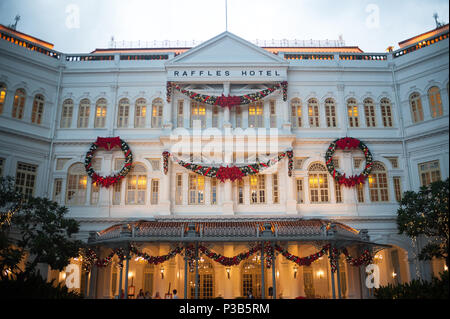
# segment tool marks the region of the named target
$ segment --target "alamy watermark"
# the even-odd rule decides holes
[[[65,12],[67,15],[65,21],[65,26],[69,29],[76,29],[80,28],[80,9],[78,5],[76,4],[68,4],[66,7]]]

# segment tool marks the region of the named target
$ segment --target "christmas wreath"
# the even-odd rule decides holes
[[[118,137],[106,138],[98,137],[96,141],[91,146],[89,150],[86,154],[85,161],[84,165],[87,173],[91,178],[93,183],[104,187],[108,187],[117,183],[128,174],[132,166],[132,154],[130,149],[127,143],[122,140]],[[125,161],[124,165],[118,173],[111,176],[104,177],[97,174],[92,166],[92,159],[94,156],[95,151],[99,148],[103,148],[107,150],[113,149],[115,147],[120,147],[125,155]]]
[[[349,137],[341,138],[336,140],[330,144],[326,153],[325,158],[326,165],[329,172],[333,176],[334,180],[340,184],[345,186],[350,187],[364,183],[366,179],[369,175],[372,169],[373,163],[373,158],[371,153],[368,148],[364,143],[357,139]],[[346,173],[342,174],[338,171],[336,169],[333,163],[333,156],[336,150],[336,149],[349,150],[356,149],[360,149],[364,153],[366,162],[364,169],[361,174],[348,177],[346,177]]]

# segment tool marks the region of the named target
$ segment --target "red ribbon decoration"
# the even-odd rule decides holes
[[[120,137],[106,137],[108,138],[101,137],[97,137],[96,143],[98,147],[100,147],[105,149],[109,151],[110,150],[117,146],[117,147],[121,147],[121,144]]]

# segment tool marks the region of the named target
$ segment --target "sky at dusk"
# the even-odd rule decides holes
[[[221,33],[226,30],[225,0],[146,0],[128,0],[124,1],[112,0],[0,0],[0,24],[8,25],[12,23],[16,14],[22,16],[17,26],[17,30],[55,44],[55,50],[65,53],[88,53],[97,48],[108,48],[112,35],[118,41],[188,40],[205,41]],[[449,23],[449,0],[431,0],[427,1],[407,0],[340,0],[228,0],[228,31],[250,41],[261,40],[297,40],[337,40],[341,34],[347,46],[359,46],[364,52],[384,52],[388,46],[398,47],[398,42],[437,27],[432,14],[438,13],[440,22]]]

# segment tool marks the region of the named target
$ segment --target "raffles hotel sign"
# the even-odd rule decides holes
[[[175,67],[168,70],[168,80],[174,81],[193,80],[242,80],[262,80],[279,81],[287,79],[287,68],[253,67],[255,68],[180,68]]]

